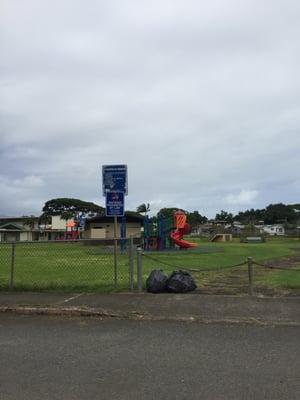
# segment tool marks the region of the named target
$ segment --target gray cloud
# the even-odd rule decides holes
[[[110,1],[32,1],[21,2],[2,0],[0,49],[2,56],[0,67],[0,214],[38,213],[46,200],[53,197],[76,197],[101,203],[101,164],[126,163],[129,167],[129,185],[128,208],[135,208],[138,203],[151,201],[154,210],[172,205],[213,215],[222,208],[234,212],[249,206],[262,207],[271,202],[299,202],[300,92],[299,64],[300,10],[297,1],[270,0],[262,3],[258,1],[214,0],[204,4],[194,1]]]

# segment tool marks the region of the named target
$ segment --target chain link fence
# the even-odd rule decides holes
[[[293,278],[300,273],[299,269],[277,266],[275,267],[267,263],[259,263],[250,257],[236,264],[219,266],[215,265],[207,267],[197,265],[197,259],[190,253],[190,262],[181,258],[179,252],[155,254],[145,252],[140,248],[136,248],[140,243],[134,242],[132,238],[118,243],[115,264],[113,241],[101,240],[55,241],[47,241],[0,243],[0,290],[46,290],[69,291],[98,291],[127,290],[137,288],[140,292],[145,285],[146,280],[152,269],[162,269],[168,274],[175,270],[184,270],[190,273],[196,281],[199,289],[202,293],[249,294],[257,293],[262,290],[263,284],[265,293],[272,290],[262,280],[264,271],[277,272],[286,277],[289,272]]]
[[[0,243],[0,289],[33,290],[96,291],[124,290],[133,289],[135,280],[134,273],[134,267],[136,247],[132,240],[121,241],[118,246],[115,266],[114,249],[113,243],[106,241],[79,240],[77,241],[47,241]]]

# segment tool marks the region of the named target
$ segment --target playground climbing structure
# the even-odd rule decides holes
[[[189,233],[190,231],[190,225],[186,222],[187,218],[184,212],[182,211],[177,211],[174,216],[175,218],[175,225],[176,229],[170,235],[173,240],[175,244],[181,248],[186,248],[184,249],[190,248],[197,247],[197,243],[192,243],[185,240],[183,238],[184,235]]]

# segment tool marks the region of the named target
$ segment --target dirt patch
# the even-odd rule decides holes
[[[284,268],[288,269],[290,268],[294,268],[300,265],[300,254],[297,254],[298,255],[293,255],[291,256],[274,259],[269,260],[264,262],[263,264],[271,268]],[[299,253],[300,253],[299,249],[298,248]]]
[[[200,293],[207,294],[234,295],[249,295],[248,275],[247,270],[234,271],[236,272],[233,274],[218,274],[213,277],[204,280],[202,277],[195,277]],[[271,296],[300,296],[300,289],[295,289],[272,287],[265,286],[262,283],[256,282],[254,286],[254,291],[256,295]],[[257,280],[264,275],[272,272],[272,270],[264,270],[258,269],[254,271],[254,276]]]
[[[206,275],[195,273],[195,279],[201,293],[210,294],[214,294],[247,295],[249,291],[248,280],[248,273],[247,266],[226,270],[206,273]],[[257,281],[268,273],[271,273],[278,268],[278,270],[286,269],[287,270],[299,267],[300,263],[300,251],[299,247],[294,249],[298,254],[269,260],[261,263],[268,268],[264,268],[261,266],[254,266],[254,276]],[[264,286],[260,283],[256,282],[255,287],[256,294],[259,294],[269,296],[300,296],[300,289],[276,288]]]

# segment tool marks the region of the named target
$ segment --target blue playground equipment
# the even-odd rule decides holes
[[[166,218],[162,215],[158,215],[157,219],[149,218],[149,216],[145,216],[144,221],[144,250],[149,251],[153,250],[164,251],[162,250],[173,248],[174,246],[172,239],[170,237],[170,233],[174,228],[174,224],[172,219]]]

